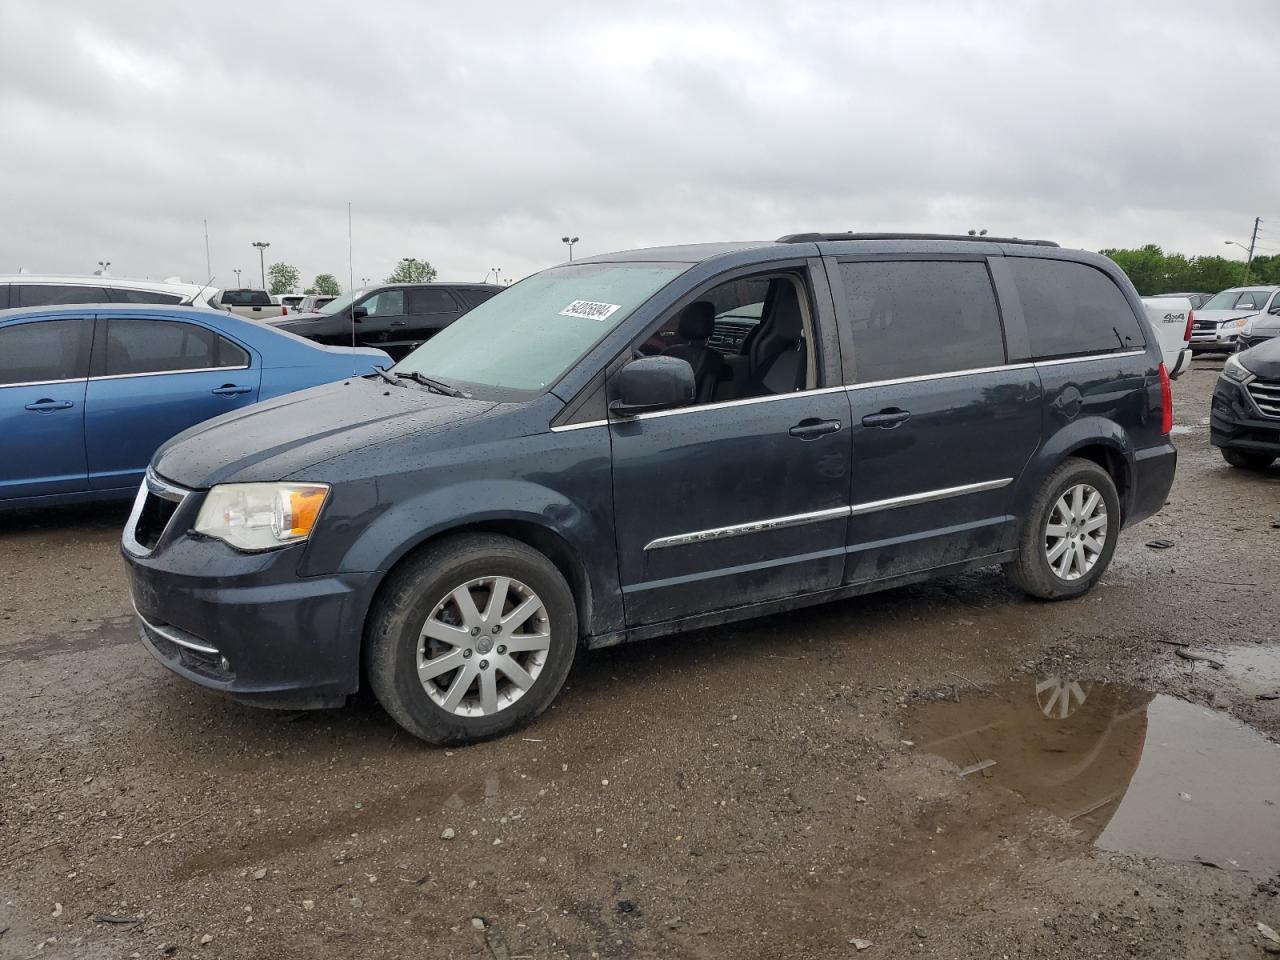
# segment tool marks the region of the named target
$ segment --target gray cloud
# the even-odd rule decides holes
[[[143,2],[85,3],[12,0],[0,7],[0,129],[1,268],[85,272],[105,256],[118,274],[204,278],[203,218],[209,218],[215,271],[226,286],[236,266],[257,274],[252,239],[271,241],[269,256],[347,280],[346,203],[355,205],[355,276],[384,277],[399,256],[426,256],[450,279],[478,280],[492,265],[518,277],[563,258],[562,233],[580,234],[583,254],[665,242],[761,238],[812,228],[961,231],[972,226],[1093,248],[1153,241],[1191,253],[1221,253],[1261,214],[1280,248],[1280,134],[1264,107],[1280,76],[1275,1],[1113,3],[862,2],[544,3],[225,3],[213,8]]]

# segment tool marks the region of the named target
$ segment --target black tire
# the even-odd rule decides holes
[[[578,643],[577,613],[572,592],[558,569],[541,553],[515,539],[489,534],[470,534],[449,538],[424,549],[397,569],[383,586],[372,607],[365,630],[365,658],[369,683],[381,705],[404,730],[429,743],[444,746],[479,742],[520,728],[542,712],[558,694],[572,666]],[[541,600],[549,621],[550,642],[546,659],[530,687],[511,704],[490,715],[463,716],[445,709],[429,696],[417,672],[420,633],[429,616],[457,586],[486,577],[508,577],[528,586]]]
[[[1107,471],[1092,461],[1073,457],[1066,459],[1049,474],[1032,503],[1020,533],[1018,559],[1004,566],[1006,573],[1013,584],[1031,596],[1046,600],[1057,600],[1077,597],[1087,592],[1105,572],[1112,558],[1120,529],[1121,516],[1119,499],[1114,482]],[[1046,529],[1055,504],[1066,491],[1081,483],[1090,485],[1101,494],[1108,518],[1103,548],[1090,568],[1077,579],[1069,580],[1059,576],[1051,566],[1046,555]]]
[[[1222,447],[1221,452],[1224,460],[1233,467],[1254,470],[1266,469],[1275,460],[1274,456],[1268,454],[1248,452],[1226,447]]]

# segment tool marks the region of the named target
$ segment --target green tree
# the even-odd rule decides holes
[[[1189,257],[1176,253],[1165,254],[1158,245],[1150,244],[1136,249],[1106,249],[1101,252],[1119,265],[1130,278],[1141,295],[1183,291],[1214,293],[1241,283],[1244,263],[1219,256],[1201,256]],[[1280,283],[1280,257],[1255,257],[1249,273],[1252,283]]]
[[[388,283],[404,283],[429,282],[437,278],[437,270],[427,261],[411,257],[401,258],[395,269],[387,279]]]
[[[282,262],[278,262],[269,266],[267,270],[268,292],[273,295],[278,295],[292,292],[298,285],[300,281],[300,272],[291,265]]]
[[[341,287],[337,279],[332,275],[327,273],[318,275],[314,279],[312,285],[312,291],[316,294],[330,296],[339,296],[342,292]]]

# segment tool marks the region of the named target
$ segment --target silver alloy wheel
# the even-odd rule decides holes
[[[1044,716],[1051,719],[1068,719],[1078,708],[1083,706],[1089,692],[1077,680],[1068,680],[1055,676],[1037,681],[1035,689],[1037,701]]]
[[[1045,531],[1045,546],[1046,558],[1055,575],[1064,580],[1071,581],[1081,578],[1091,570],[1103,552],[1108,532],[1108,519],[1105,501],[1100,492],[1088,483],[1080,483],[1069,488],[1059,498],[1050,512]]]
[[[548,660],[551,634],[547,610],[537,594],[525,584],[507,577],[485,577],[469,581],[451,590],[438,602],[421,629],[417,651],[417,672],[424,689],[436,704],[452,714],[471,717],[490,716],[512,705],[532,687]]]

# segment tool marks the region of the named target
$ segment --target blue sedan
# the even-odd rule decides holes
[[[166,440],[192,425],[249,404],[303,388],[372,372],[375,366],[391,366],[391,357],[377,349],[326,347],[228,313],[198,308],[109,305],[76,305],[0,311],[0,509],[133,496],[152,455]]]

